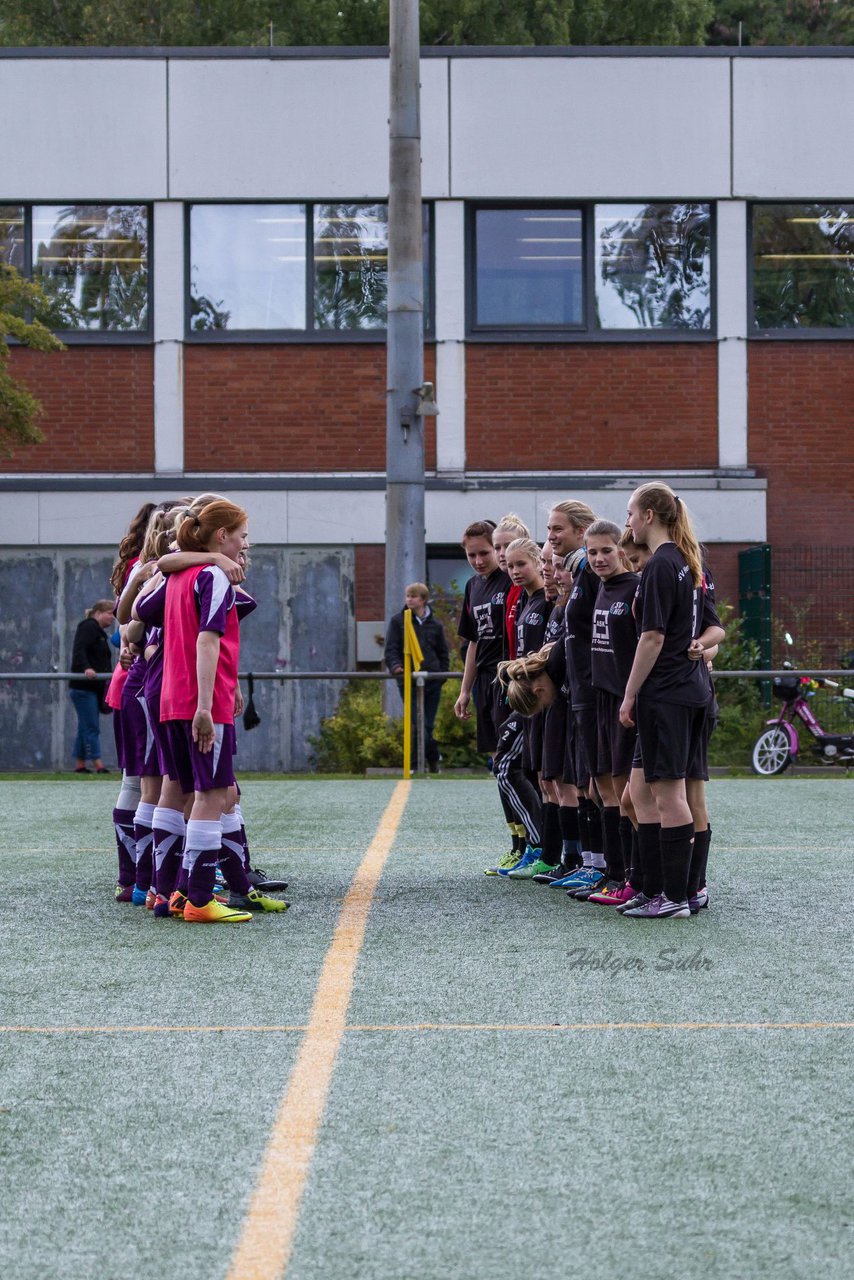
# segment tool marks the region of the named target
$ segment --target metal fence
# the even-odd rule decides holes
[[[240,680],[269,681],[280,683],[296,681],[332,681],[342,683],[353,681],[386,681],[399,679],[385,671],[366,671],[256,672],[240,672]],[[854,672],[850,669],[811,669],[722,670],[711,673],[715,681],[738,679],[761,681],[783,676],[810,677],[854,683]],[[415,716],[416,772],[423,773],[426,768],[424,717],[424,693],[428,680],[462,680],[462,671],[414,673],[413,678],[416,687]],[[828,732],[854,732],[854,701],[831,693],[823,699],[821,718]],[[59,672],[16,672],[0,672],[0,686],[5,682],[65,682],[82,679],[81,673]],[[95,675],[93,682],[109,680],[112,673]]]

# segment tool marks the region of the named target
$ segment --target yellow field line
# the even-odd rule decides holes
[[[357,962],[363,944],[367,920],[378,883],[402,818],[411,785],[409,781],[398,782],[343,903],[322,969],[306,1031],[268,1142],[257,1182],[227,1276],[227,1280],[278,1280],[287,1267],[297,1226],[300,1203],[305,1188],[336,1060],[344,1033]]]
[[[854,1029],[854,1021],[763,1021],[726,1022],[708,1021],[674,1022],[648,1021],[569,1023],[488,1023],[346,1024],[338,1028],[341,1034],[368,1032],[562,1032],[658,1030],[775,1030]],[[315,1023],[306,1024],[216,1025],[165,1025],[37,1026],[15,1025],[0,1026],[0,1034],[79,1034],[150,1033],[305,1033],[315,1030]]]

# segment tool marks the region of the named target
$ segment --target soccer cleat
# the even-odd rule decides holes
[[[247,877],[253,887],[266,893],[273,892],[284,892],[288,886],[288,882],[269,877],[265,871],[259,868],[251,868],[247,870]]]
[[[148,891],[135,886],[134,886],[130,900],[135,905],[145,905]]]
[[[145,906],[148,910],[153,910],[157,896],[154,888],[149,888],[149,889],[146,895]]]
[[[509,876],[512,872],[521,870],[537,861],[541,852],[540,848],[535,850],[527,845],[525,850],[511,867],[503,868],[499,868],[499,875],[505,876]]]
[[[134,885],[124,886],[117,883],[115,890],[115,901],[118,903],[131,903],[134,890]]]
[[[526,865],[521,864],[508,872],[508,878],[529,879],[534,879],[535,876],[541,876],[553,869],[540,858],[538,858]]]
[[[168,905],[169,913],[177,917],[184,918],[184,909],[188,901],[186,895],[176,889],[170,897]]]
[[[608,880],[602,888],[591,894],[587,900],[595,904],[613,906],[618,905],[632,896],[630,890],[628,895],[625,894],[625,883],[615,880]]]
[[[575,886],[570,885],[566,891],[568,895],[578,900],[587,900],[591,895],[604,887],[606,883],[606,877],[603,871],[596,868],[589,868],[589,873],[584,882]]]
[[[169,900],[160,894],[156,894],[153,909],[154,918],[171,918],[172,914],[170,909]]]
[[[623,913],[625,918],[659,919],[664,918],[689,918],[690,912],[687,900],[677,903],[672,902],[663,894],[658,894],[640,907],[628,909]]]
[[[286,900],[272,898],[262,894],[259,890],[253,887],[245,896],[234,892],[230,894],[226,904],[229,908],[244,911],[257,911],[275,913],[288,910],[290,905]]]
[[[697,914],[702,909],[707,909],[709,906],[709,895],[708,890],[705,886],[695,894],[689,897],[688,902],[689,910],[692,915]]]
[[[508,871],[517,865],[520,859],[520,852],[514,849],[511,849],[500,857],[496,865],[484,869],[484,874],[490,876],[498,875],[502,869]]]
[[[569,868],[564,863],[560,863],[555,866],[550,867],[548,873],[537,874],[534,878],[535,883],[551,884],[561,880],[566,880],[573,874],[576,868]]]
[[[562,881],[553,883],[552,887],[570,890],[585,887],[596,877],[602,874],[590,865],[584,865],[567,874]]]
[[[629,909],[645,905],[651,899],[640,890],[639,890],[623,904],[617,906],[617,911],[623,914]]]
[[[241,923],[250,921],[252,917],[251,911],[240,911],[231,909],[212,898],[209,903],[201,907],[196,907],[188,901],[184,909],[183,917],[185,921],[196,923]]]

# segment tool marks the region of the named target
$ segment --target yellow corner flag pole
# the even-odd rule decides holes
[[[412,715],[412,671],[419,670],[423,664],[423,654],[413,625],[411,610],[405,609],[403,614],[404,628],[404,734],[403,757],[403,779],[411,779]]]

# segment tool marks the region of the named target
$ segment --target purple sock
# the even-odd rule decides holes
[[[155,827],[153,831],[153,837],[155,872],[155,886],[158,894],[168,899],[174,891],[181,868],[183,837],[176,833]]]
[[[242,895],[246,895],[252,887],[247,877],[242,858],[242,849],[236,849],[224,838],[220,852],[219,861],[225,881],[232,892]]]
[[[134,836],[137,847],[137,859],[135,873],[135,883],[137,888],[147,891],[152,885],[154,881],[153,866],[153,831],[151,827],[136,821],[134,825]]]
[[[134,811],[115,808],[112,813],[117,848],[118,862],[118,883],[126,888],[135,884],[135,870]]]
[[[187,897],[193,906],[202,907],[210,903],[214,895],[215,876],[217,864],[219,860],[219,850],[190,851],[193,860],[188,875]]]

